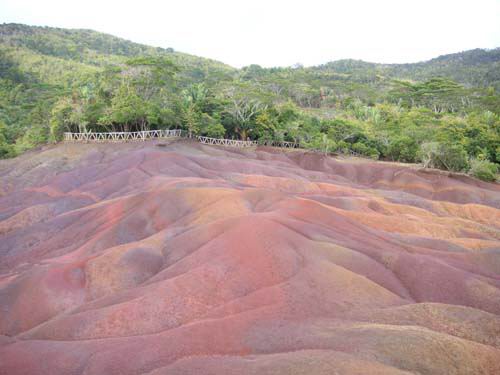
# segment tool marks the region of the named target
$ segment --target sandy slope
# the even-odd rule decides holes
[[[0,163],[0,374],[496,374],[500,373],[500,187],[466,178],[431,174],[394,164],[352,160],[339,160],[297,151],[282,153],[270,149],[232,150],[181,142],[158,148],[154,142],[116,145],[60,145]]]

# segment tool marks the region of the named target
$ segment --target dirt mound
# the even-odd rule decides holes
[[[336,159],[299,151],[280,152],[267,148],[232,150],[180,141],[156,148],[155,142],[112,145],[59,145],[0,163],[0,374],[331,374],[406,374],[500,374],[500,185],[477,182],[473,179],[426,173],[407,166],[350,159]]]

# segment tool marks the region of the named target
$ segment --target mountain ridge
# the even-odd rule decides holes
[[[238,68],[232,66],[214,58],[197,56],[186,52],[178,52],[171,47],[152,46],[147,44],[137,42],[108,33],[85,28],[65,28],[46,26],[29,25],[18,23],[4,23],[0,25],[0,37],[19,33],[20,30],[23,35],[30,35],[29,31],[35,30],[43,33],[44,31],[55,32],[62,34],[78,36],[78,34],[88,34],[99,35],[113,41],[129,44],[139,50],[135,54],[144,53],[153,53],[153,51],[164,53],[178,53],[212,61],[222,64],[237,70],[243,69],[251,65],[260,65],[258,64],[251,64]],[[464,50],[442,55],[426,60],[404,63],[383,63],[368,61],[360,59],[343,58],[313,65],[308,65],[307,68],[318,68],[329,65],[342,64],[346,62],[352,62],[359,63],[365,66],[395,67],[414,66],[449,60],[468,60],[475,64],[480,63],[471,58],[480,56],[489,57],[488,62],[496,62],[500,61],[500,47],[492,48],[476,48],[468,50]],[[262,69],[286,68],[291,66],[270,66]],[[123,51],[123,56],[130,56]],[[115,50],[111,49],[112,53]]]

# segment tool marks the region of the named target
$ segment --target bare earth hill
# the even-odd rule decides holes
[[[182,141],[160,147],[153,142],[115,145],[58,145],[0,162],[0,374],[409,374],[500,374],[500,186],[467,178],[425,173],[409,166],[352,159],[340,160],[300,151],[280,152],[265,147],[254,150],[221,149]]]

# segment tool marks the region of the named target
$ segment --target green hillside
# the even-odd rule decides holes
[[[412,162],[422,161],[432,166],[456,170],[467,170],[472,165],[500,162],[500,50],[474,50],[438,57],[429,61],[412,64],[377,64],[354,60],[341,60],[314,67],[263,68],[257,65],[236,69],[217,61],[178,52],[171,48],[154,48],[90,30],[74,30],[3,23],[0,27],[0,156],[9,157],[41,144],[58,140],[64,131],[106,131],[182,127],[194,134],[225,137],[298,141],[307,147],[326,150],[351,150],[374,158]]]

